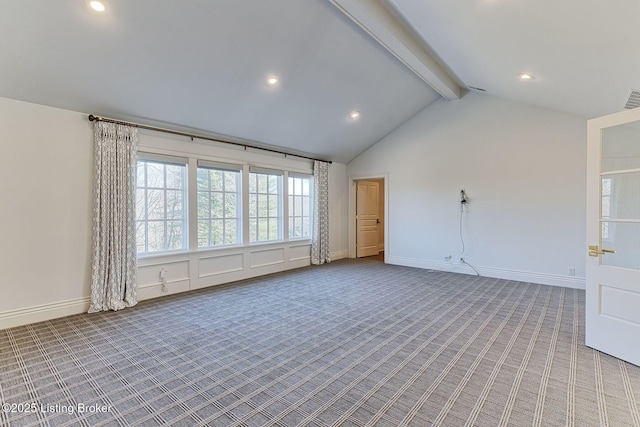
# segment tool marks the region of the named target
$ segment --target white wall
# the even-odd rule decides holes
[[[92,127],[83,114],[0,98],[0,197],[2,201],[0,228],[0,328],[4,325],[4,321],[22,313],[17,311],[27,309],[51,311],[52,315],[65,314],[69,308],[83,304],[90,291],[90,254],[92,202]]]
[[[460,101],[437,101],[346,166],[349,177],[388,173],[388,231],[386,252],[390,263],[445,270],[473,273],[471,269],[458,263],[462,247],[459,235],[460,190],[465,189],[469,199],[463,219],[466,245],[465,259],[487,276],[583,288],[585,271],[586,119],[575,116],[502,100],[470,92]],[[569,268],[575,268],[575,277],[569,276]],[[446,255],[453,255],[452,262],[445,262]]]
[[[348,249],[349,245],[348,236],[348,206],[347,168],[345,164],[333,163],[330,167],[329,185],[330,189],[329,198],[330,224],[329,243],[330,241],[330,256],[331,260],[336,260],[348,257]]]
[[[91,272],[91,237],[93,149],[93,127],[85,114],[7,99],[0,97],[0,194],[2,201],[0,228],[0,256],[2,271],[0,278],[0,329],[85,311],[88,307]],[[141,259],[139,273],[141,299],[163,295],[157,275],[159,268],[167,268],[169,293],[174,293],[309,264],[309,242],[292,242],[285,244],[271,244]],[[311,162],[261,152],[241,149],[220,144],[190,143],[187,139],[146,131],[139,131],[139,145],[142,150],[248,163],[305,172],[311,171]],[[346,229],[346,165],[334,164],[330,168],[330,224],[331,252],[334,259],[346,256],[348,245]]]

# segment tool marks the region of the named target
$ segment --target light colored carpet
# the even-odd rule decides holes
[[[592,350],[584,346],[584,291],[395,266],[364,260],[344,260],[335,263],[267,276],[224,286],[144,302],[121,312],[76,316],[0,331],[0,399],[4,405],[35,404],[35,413],[0,412],[1,426],[202,425],[225,426],[540,426],[640,426],[640,368]],[[76,411],[79,405],[106,405],[107,413],[84,411]]]

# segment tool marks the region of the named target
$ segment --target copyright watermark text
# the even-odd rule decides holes
[[[90,404],[80,403],[68,405],[60,404],[47,404],[32,402],[24,402],[22,403],[2,403],[1,408],[2,412],[9,413],[63,413],[74,414],[87,413],[91,414],[98,413],[106,413],[111,412],[112,407],[108,405],[98,404]]]

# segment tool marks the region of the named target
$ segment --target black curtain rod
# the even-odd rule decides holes
[[[205,136],[193,134],[162,128],[161,128],[128,122],[97,116],[91,114],[87,117],[89,121],[101,121],[109,123],[120,124],[148,130],[172,134],[191,138],[193,140],[194,138],[204,140],[228,144],[247,148],[266,151],[279,154],[286,156],[292,156],[312,160],[316,160],[330,164],[332,164],[332,161],[323,160],[297,154],[290,153],[273,149],[256,146],[244,143],[213,138]]]

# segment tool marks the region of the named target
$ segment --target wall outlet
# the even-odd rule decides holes
[[[571,267],[569,267],[568,270],[568,275],[571,276],[575,276],[575,268]]]

